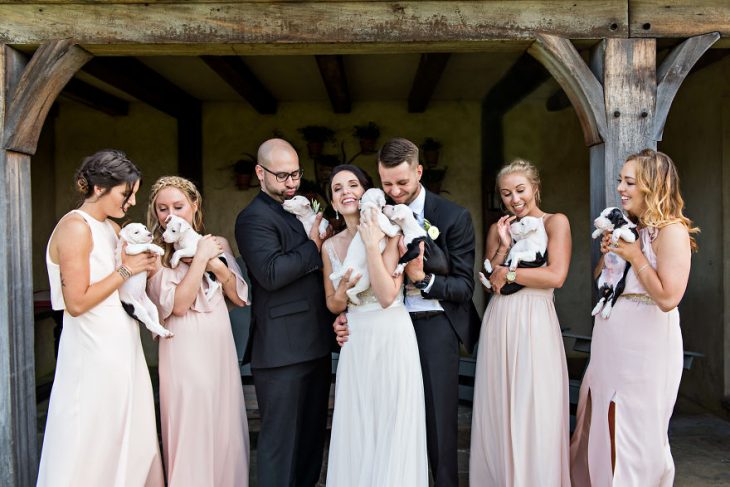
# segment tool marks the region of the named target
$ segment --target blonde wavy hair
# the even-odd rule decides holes
[[[160,246],[166,251],[162,258],[162,264],[166,267],[170,267],[170,260],[174,250],[173,245],[165,242],[162,238],[164,230],[160,224],[155,209],[156,200],[161,190],[171,187],[178,189],[184,194],[190,204],[196,206],[193,218],[192,225],[193,229],[199,233],[204,233],[203,215],[202,206],[202,197],[195,184],[184,178],[177,176],[162,176],[152,186],[150,190],[149,201],[147,209],[147,227],[153,233],[154,243]]]
[[[645,149],[640,152],[627,157],[626,162],[634,162],[637,187],[643,196],[646,208],[642,214],[637,216],[639,223],[646,227],[661,228],[674,223],[680,223],[686,227],[690,235],[690,243],[692,251],[696,252],[699,248],[693,235],[700,232],[699,228],[693,225],[692,221],[684,215],[684,201],[681,195],[679,179],[675,164],[667,154],[649,149]]]
[[[540,194],[541,182],[538,169],[530,162],[524,159],[518,158],[512,161],[501,168],[496,177],[496,182],[495,189],[497,193],[501,195],[500,184],[502,178],[510,174],[519,173],[524,175],[533,187],[535,192],[535,201],[538,206],[541,200]]]

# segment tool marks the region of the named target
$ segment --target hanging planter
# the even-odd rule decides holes
[[[424,167],[425,166],[428,168],[432,168],[437,165],[439,160],[440,150],[442,146],[441,142],[430,137],[429,137],[424,140],[421,146],[421,150]]]
[[[300,132],[307,143],[307,147],[309,156],[314,159],[322,155],[325,142],[334,140],[334,130],[324,126],[311,125],[299,128],[298,131]]]
[[[426,189],[436,194],[440,193],[442,189],[442,184],[446,174],[447,168],[429,168],[424,170],[421,178],[421,182]]]
[[[316,175],[317,182],[322,186],[326,185],[329,180],[331,174],[334,167],[342,163],[339,157],[333,154],[323,154],[315,159]]]
[[[361,150],[361,154],[372,154],[376,152],[377,144],[377,140],[380,135],[380,129],[374,122],[370,121],[365,125],[354,126],[354,136],[358,138]]]
[[[233,169],[235,176],[236,184],[239,190],[246,190],[250,188],[256,162],[255,156],[245,153],[245,158],[240,159],[233,164]]]

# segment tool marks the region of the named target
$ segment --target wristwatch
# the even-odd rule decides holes
[[[507,272],[506,277],[506,282],[509,284],[513,283],[516,279],[517,275],[516,270],[511,270]]]
[[[433,274],[428,274],[421,280],[413,283],[414,287],[420,290],[426,289],[431,282],[434,276]]]

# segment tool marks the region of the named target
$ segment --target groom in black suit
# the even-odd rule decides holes
[[[326,309],[320,255],[321,241],[318,234],[319,220],[313,225],[311,234],[307,235],[297,218],[283,209],[282,202],[294,196],[299,186],[302,174],[297,154],[290,144],[280,139],[270,139],[259,147],[256,171],[262,190],[238,216],[235,228],[236,240],[252,281],[252,323],[245,361],[250,359],[261,419],[257,450],[258,485],[262,487],[313,486],[319,480],[325,439],[331,372],[332,317]]]
[[[420,183],[423,169],[419,162],[418,147],[407,139],[395,138],[383,145],[378,156],[378,168],[383,190],[394,203],[408,205],[442,251],[448,262],[448,272],[444,274],[429,273],[424,271],[423,253],[407,265],[406,272],[409,283],[406,287],[405,303],[413,322],[418,342],[425,392],[428,454],[435,487],[458,487],[457,451],[459,342],[463,343],[467,351],[471,352],[478,339],[480,321],[473,303],[475,246],[473,224],[468,210],[426,190]],[[335,328],[340,336],[347,334],[346,328],[336,322]]]

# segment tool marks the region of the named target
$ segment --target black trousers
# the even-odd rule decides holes
[[[426,411],[427,441],[428,455],[435,487],[458,487],[457,446],[458,422],[458,381],[459,359],[459,339],[445,314],[441,313],[427,318],[412,318],[418,344],[424,384]]]
[[[257,453],[257,486],[262,487],[313,487],[320,478],[326,432],[329,394],[331,379],[331,357],[328,355],[320,359],[276,368],[257,368],[252,370],[261,418],[261,427],[258,438]]]

